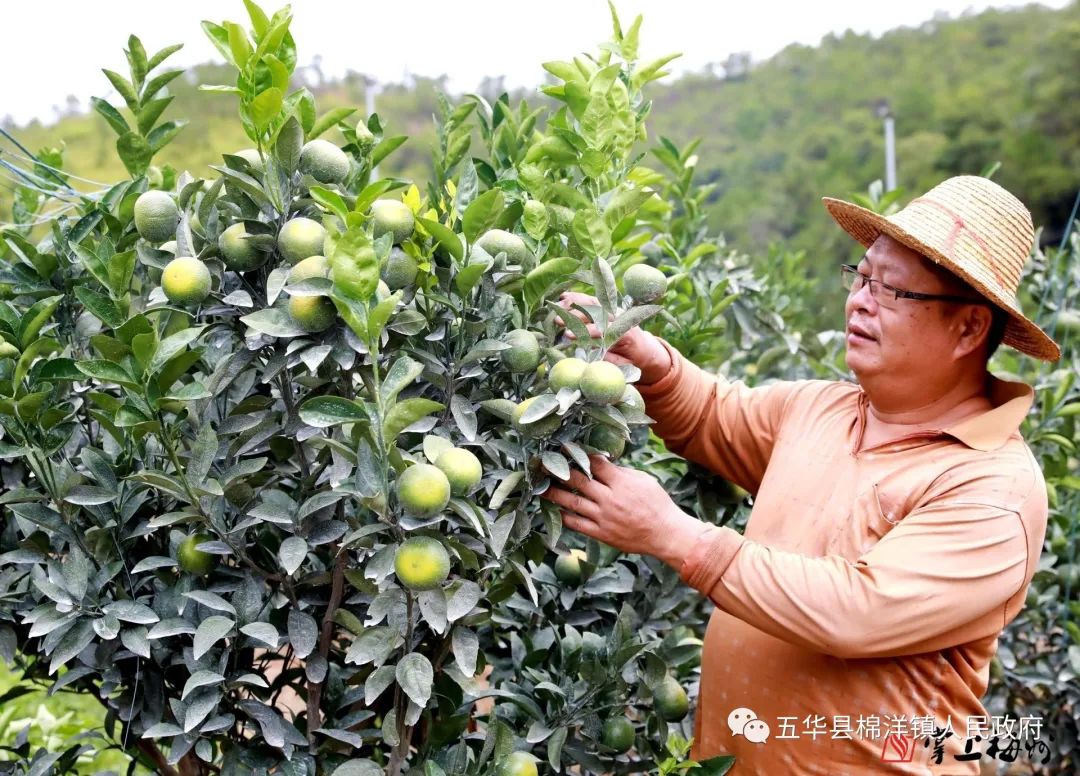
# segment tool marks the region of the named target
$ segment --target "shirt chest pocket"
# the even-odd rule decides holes
[[[892,495],[889,490],[876,483],[861,491],[854,499],[848,519],[839,533],[834,550],[852,560],[867,552],[900,523],[908,511],[904,500]]]

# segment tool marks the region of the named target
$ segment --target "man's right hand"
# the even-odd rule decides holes
[[[604,359],[617,365],[632,364],[641,370],[641,384],[648,384],[658,381],[667,373],[671,366],[671,358],[660,339],[636,325],[627,332],[605,352]],[[585,306],[600,306],[599,301],[593,296],[577,292],[565,291],[560,295],[558,304],[585,324],[590,336],[598,339],[602,336],[596,324],[589,321],[583,312],[569,307],[575,303]],[[565,333],[570,340],[577,339],[572,331],[566,328]],[[560,326],[565,326],[564,321],[557,316],[555,323]]]

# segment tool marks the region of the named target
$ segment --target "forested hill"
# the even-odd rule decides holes
[[[654,84],[650,143],[663,134],[679,145],[700,136],[698,180],[716,183],[710,219],[734,245],[760,255],[775,240],[805,250],[816,275],[850,254],[851,244],[826,215],[819,201],[822,195],[845,197],[884,175],[882,125],[874,106],[887,99],[896,117],[899,183],[911,196],[951,173],[978,173],[996,161],[1002,163],[994,178],[1028,201],[1047,238],[1063,229],[1080,182],[1080,1],[1058,12],[1037,6],[927,22],[917,28],[900,28],[879,38],[851,33],[825,37],[817,47],[792,45],[768,61],[749,67],[737,56],[704,72]],[[190,124],[156,161],[202,173],[223,148],[246,147],[231,97],[197,92],[195,84],[225,82],[225,69],[207,64],[174,83],[175,101],[165,116],[190,119]],[[426,176],[439,81],[419,79],[410,86],[390,86],[378,95],[378,111],[392,134],[410,134],[413,139],[392,156],[385,172],[421,179]],[[79,176],[110,182],[125,176],[112,147],[115,137],[98,114],[69,115],[50,126],[7,127],[30,148],[66,143],[66,165]],[[320,113],[336,105],[364,106],[364,80],[359,74],[332,81],[316,78],[310,68],[303,73],[316,94]],[[300,61],[311,58],[315,42],[300,40]],[[0,187],[0,212],[9,212],[10,191]],[[100,95],[109,94],[104,75]],[[641,35],[648,37],[648,14]],[[596,30],[599,42],[609,31]]]

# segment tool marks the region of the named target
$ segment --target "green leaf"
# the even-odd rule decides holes
[[[225,677],[213,671],[205,670],[198,670],[189,677],[184,686],[181,696],[181,700],[185,700],[191,692],[201,687],[221,684],[225,684]]]
[[[408,140],[408,136],[397,136],[390,138],[386,138],[373,149],[371,161],[372,166],[376,166],[395,150]]]
[[[473,261],[458,272],[455,277],[455,285],[461,298],[465,298],[481,280],[483,276],[494,264],[494,259],[488,258],[483,260]]]
[[[432,400],[420,398],[411,398],[399,402],[390,409],[385,418],[383,426],[383,435],[387,445],[392,444],[402,430],[424,417],[445,408],[443,404]]]
[[[285,310],[274,308],[266,308],[241,317],[240,320],[252,329],[260,333],[283,338],[303,336],[307,333],[295,323]]]
[[[244,0],[244,4],[252,23],[252,27],[256,38],[259,39],[263,37],[269,27],[270,23],[269,19],[259,6],[251,0]]]
[[[399,289],[376,305],[369,313],[367,333],[370,342],[376,342],[395,311],[404,294],[404,289]]]
[[[101,98],[92,96],[91,101],[94,108],[108,123],[118,135],[122,135],[130,131],[130,128],[123,116],[110,104]]]
[[[76,362],[76,368],[85,375],[103,382],[114,383],[137,390],[139,386],[135,379],[120,366],[110,361],[100,360],[89,360]]]
[[[199,625],[194,636],[193,645],[193,657],[197,661],[220,640],[229,634],[233,629],[236,621],[223,616],[214,615],[207,618]]]
[[[367,302],[375,292],[379,278],[379,266],[373,245],[363,228],[355,227],[349,229],[338,238],[329,258],[331,269],[331,277],[337,290],[345,297],[360,302]]]
[[[55,673],[61,667],[78,654],[93,641],[94,633],[91,619],[82,619],[65,634],[52,652],[49,670],[50,675]]]
[[[466,209],[463,218],[463,231],[467,240],[471,243],[481,234],[494,227],[505,206],[505,198],[501,189],[492,189],[474,199]]]
[[[275,87],[269,87],[261,92],[252,100],[250,108],[252,121],[260,132],[265,131],[269,124],[281,111],[283,104],[283,91]]]
[[[67,358],[51,358],[44,365],[38,373],[37,378],[39,382],[48,382],[60,380],[68,380],[79,381],[84,379],[84,375],[76,368],[76,363],[73,359]]]
[[[165,47],[153,55],[149,60],[147,64],[148,73],[154,69],[175,52],[183,48],[183,44],[174,44]]]
[[[421,654],[413,652],[403,657],[396,667],[395,675],[398,684],[416,706],[425,707],[430,698],[434,675],[432,666],[428,658]]]
[[[318,119],[307,133],[307,141],[316,138],[327,131],[346,118],[355,113],[356,108],[349,108],[339,107],[331,110],[326,113]]]
[[[287,623],[289,640],[293,647],[294,653],[298,658],[303,659],[313,652],[318,640],[318,627],[315,619],[310,615],[295,608],[290,608]]]
[[[144,101],[152,98],[176,78],[183,74],[184,70],[178,69],[164,72],[156,76],[147,83],[142,93],[142,98]]]
[[[380,393],[383,405],[387,407],[392,406],[401,390],[406,387],[423,373],[423,365],[403,354],[393,364],[388,371],[381,385]]]
[[[141,175],[146,171],[153,154],[151,147],[147,140],[140,135],[129,131],[118,138],[116,145],[118,155],[128,171],[133,177]]]
[[[363,405],[359,402],[341,397],[331,396],[321,396],[306,400],[299,409],[299,416],[304,423],[317,428],[326,428],[345,423],[367,423],[370,419]]]
[[[604,334],[604,342],[606,347],[610,347],[629,330],[652,317],[660,313],[663,308],[659,305],[640,305],[631,308],[621,314],[610,323]]]
[[[169,360],[187,348],[190,343],[200,336],[205,329],[204,325],[183,329],[167,337],[161,341],[154,356],[149,365],[148,371],[150,375],[156,374]]]
[[[572,232],[574,238],[585,253],[590,257],[605,257],[611,253],[611,242],[610,231],[604,223],[603,219],[595,210],[589,209],[578,210],[572,221]]]
[[[290,176],[298,170],[300,154],[303,146],[304,138],[303,130],[296,118],[292,116],[285,123],[279,131],[275,146],[275,154],[282,166]]]
[[[138,37],[134,35],[130,35],[128,41],[128,48],[125,53],[126,53],[132,76],[132,81],[136,91],[140,88],[148,71],[146,53],[144,48]]]
[[[395,189],[403,187],[407,183],[398,179],[390,178],[386,178],[365,186],[358,196],[354,204],[353,210],[358,213],[365,213],[371,204],[383,194]]]
[[[175,121],[168,121],[158,126],[147,135],[147,142],[152,153],[157,153],[175,137],[187,124],[187,120],[179,120]]]
[[[151,100],[145,103],[137,114],[137,125],[139,132],[145,135],[152,128],[159,117],[172,101],[174,97],[168,96],[162,98]]]
[[[416,220],[436,240],[439,245],[455,259],[460,262],[464,256],[464,250],[458,235],[449,228],[438,222],[421,217]]]
[[[116,90],[124,100],[127,106],[133,113],[137,113],[139,106],[138,98],[134,89],[129,82],[116,72],[104,68],[102,71]]]
[[[60,343],[49,337],[43,337],[34,341],[25,349],[15,365],[15,372],[11,379],[11,385],[16,386],[21,385],[28,374],[31,366],[39,356],[45,356],[57,352],[60,348]]]
[[[110,283],[110,288],[115,298],[122,298],[129,290],[136,263],[136,251],[132,249],[113,255],[108,261],[108,272]]]
[[[581,262],[577,259],[570,257],[560,257],[545,261],[527,274],[524,283],[524,297],[530,306],[534,306],[541,300],[558,284],[572,282],[571,274],[580,268]]]
[[[547,232],[550,219],[546,207],[540,202],[536,200],[530,200],[524,205],[522,222],[526,232],[534,239],[538,240],[542,239]]]
[[[598,256],[594,259],[592,272],[594,288],[598,299],[605,313],[612,314],[616,308],[618,301],[618,294],[613,274],[610,266],[604,258]],[[600,330],[605,331],[606,321],[597,321]]]
[[[41,329],[51,316],[62,299],[62,295],[44,298],[32,305],[22,317],[19,326],[18,336],[22,349],[26,349],[37,336]]]
[[[312,186],[309,191],[312,198],[321,205],[326,208],[345,221],[350,211],[342,196],[336,192],[320,186]]]
[[[239,69],[245,72],[248,68],[248,60],[252,57],[253,50],[249,39],[243,27],[236,23],[226,21],[223,25],[227,33],[229,45],[233,60]]]
[[[302,538],[293,536],[284,540],[279,547],[278,555],[280,563],[288,575],[293,575],[302,564],[306,556],[308,549],[308,543]]]

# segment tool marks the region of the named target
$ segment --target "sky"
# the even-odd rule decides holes
[[[359,0],[294,0],[292,30],[298,44],[298,65],[310,64],[317,54],[325,76],[339,76],[351,69],[385,82],[401,82],[410,75],[448,76],[448,89],[457,93],[474,90],[485,76],[504,76],[506,88],[538,85],[543,79],[542,62],[594,51],[611,34],[610,18],[606,0],[539,0],[527,4],[502,0],[410,0],[406,2]],[[152,0],[100,0],[89,2],[37,0],[3,5],[5,37],[0,50],[0,119],[11,115],[20,124],[32,119],[51,122],[71,94],[85,107],[91,95],[119,101],[100,68],[128,73],[123,51],[129,33],[138,35],[149,52],[180,41],[185,47],[166,62],[174,67],[221,59],[200,28],[200,20],[248,22],[242,0],[187,0],[165,3]],[[969,0],[817,0],[757,0],[735,3],[728,0],[615,0],[624,30],[639,12],[644,15],[640,47],[643,60],[681,51],[683,56],[672,64],[672,72],[700,71],[710,62],[722,62],[731,53],[749,51],[754,61],[762,61],[791,43],[815,45],[829,32],[881,33],[900,26],[917,26],[941,12],[952,18],[991,7],[1016,7],[1022,3]],[[1040,4],[1061,9],[1069,0],[1041,0]],[[262,7],[269,13],[282,6],[263,0]]]

